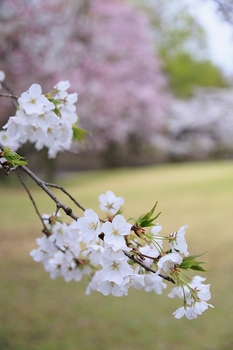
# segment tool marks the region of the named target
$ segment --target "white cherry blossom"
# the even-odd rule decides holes
[[[116,251],[120,249],[127,249],[127,248],[124,236],[126,236],[130,233],[131,229],[131,224],[127,223],[125,219],[122,215],[118,214],[114,218],[112,222],[105,222],[102,226],[102,231],[105,235],[104,238],[105,243],[112,247],[112,249]]]
[[[194,305],[190,306],[183,306],[179,308],[174,312],[173,311],[173,316],[178,319],[182,318],[184,315],[187,319],[191,320],[197,318],[198,315],[200,315],[206,310],[210,307],[213,308],[213,305],[207,303],[203,301],[199,301],[201,302],[196,302]]]
[[[174,253],[169,253],[160,258],[157,265],[158,265],[158,269],[157,274],[161,272],[161,270],[162,270],[167,273],[171,272],[175,267],[177,265],[181,264],[182,260],[183,260],[181,256],[177,253],[176,252]]]
[[[150,274],[146,274],[144,278],[145,284],[144,290],[148,292],[153,291],[157,294],[162,294],[163,290],[167,288],[167,285],[160,276],[157,275],[152,273],[148,273]]]
[[[170,246],[172,250],[172,252],[176,252],[178,251],[182,254],[187,257],[189,254],[187,250],[187,245],[186,241],[184,237],[186,232],[185,233],[185,229],[189,226],[185,225],[187,226],[183,226],[176,232],[172,233],[169,235],[170,241]]]
[[[53,279],[57,278],[57,277],[61,276],[61,268],[65,260],[65,256],[63,252],[59,250],[46,262],[45,267],[46,271],[50,273],[50,277]]]
[[[9,147],[11,150],[16,151],[19,147],[20,145],[18,141],[13,138],[11,138],[5,130],[0,130],[0,143],[4,145],[5,147]]]
[[[145,284],[144,279],[144,275],[139,275],[141,274],[133,273],[135,274],[131,274],[125,277],[124,278],[123,282],[121,286],[122,292],[123,290],[124,295],[128,295],[128,290],[130,287],[134,287],[134,288],[139,290],[143,288],[144,288]]]
[[[98,236],[101,232],[100,223],[98,215],[95,213],[93,209],[86,209],[84,213],[84,217],[79,218],[77,225],[78,229],[82,232],[82,239],[84,243],[88,244],[91,242],[95,243],[98,239]]]
[[[104,295],[106,296],[110,294],[111,294],[117,297],[121,297],[124,293],[121,287],[114,282],[110,281],[101,281],[98,286],[97,289],[99,291]]]
[[[123,205],[124,203],[124,199],[121,197],[116,197],[116,196],[112,191],[108,191],[104,194],[101,194],[98,199],[99,199],[100,205],[100,209],[103,211],[108,212],[114,215],[115,214],[118,212]]]
[[[112,260],[110,258],[108,264],[105,262],[103,267],[101,271],[100,278],[103,281],[108,281],[116,283],[117,285],[121,285],[123,283],[124,277],[128,276],[133,274],[133,270],[128,263],[127,260],[116,260],[118,259]]]
[[[37,262],[42,262],[46,261],[53,256],[53,255],[57,250],[57,249],[53,243],[49,241],[47,236],[45,235],[44,234],[41,238],[37,238],[36,241],[39,247],[37,249],[33,249],[30,253],[30,256]]]
[[[67,237],[66,232],[67,226],[65,223],[61,223],[58,221],[53,225],[52,230],[53,233],[49,237],[49,241],[55,243],[57,247],[61,248],[59,249],[64,249],[66,246],[67,241]]]
[[[12,116],[4,127],[9,137],[14,138],[14,140],[18,145],[18,147],[28,141],[35,144],[35,149],[40,150],[44,147],[48,148],[48,154],[49,158],[54,158],[58,152],[70,149],[72,144],[73,134],[73,125],[77,123],[78,119],[76,112],[76,108],[75,104],[77,100],[77,93],[68,94],[66,90],[71,84],[67,81],[63,82],[59,82],[52,93],[48,94],[52,97],[51,101],[43,94],[40,84],[33,84],[26,93],[25,91],[18,100],[19,106],[15,116]],[[56,100],[56,102],[50,102]]]
[[[33,84],[28,90],[27,92],[22,93],[20,98],[18,100],[20,107],[25,110],[26,113],[29,114],[37,113],[40,114],[44,112],[44,107],[48,106],[48,104],[52,110],[52,105],[48,99],[42,94],[42,90],[40,85],[38,84]]]
[[[68,94],[66,90],[70,87],[70,82],[68,81],[61,81],[57,83],[54,87],[55,98],[62,99],[66,98],[66,97]]]

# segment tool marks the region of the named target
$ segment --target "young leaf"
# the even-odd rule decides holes
[[[14,166],[27,165],[28,161],[23,157],[18,154],[10,149],[11,148],[4,147],[4,151],[1,153],[2,157],[4,157],[10,164]]]
[[[82,143],[85,138],[85,137],[88,133],[90,135],[92,134],[88,131],[84,129],[80,128],[76,125],[73,125],[73,140],[77,140],[80,143]]]
[[[158,217],[161,213],[160,212],[155,216],[153,217],[154,212],[158,202],[156,202],[152,209],[147,213],[139,217],[136,221],[136,226],[141,228],[146,227],[154,226],[154,225],[153,221],[158,218]]]
[[[196,260],[196,258],[200,257],[201,256],[206,253],[202,253],[202,254],[195,255],[184,258],[180,266],[183,269],[193,269],[191,270],[206,272],[206,270],[201,266],[199,265],[205,264],[205,262]]]

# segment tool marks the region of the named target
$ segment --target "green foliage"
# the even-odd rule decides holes
[[[136,223],[135,223],[138,228],[142,228],[149,227],[155,225],[154,220],[156,220],[160,214],[161,213],[159,213],[153,217],[154,212],[158,202],[156,202],[156,203],[150,211],[145,214],[140,216],[136,221]]]
[[[85,140],[85,136],[87,135],[91,135],[92,134],[88,131],[79,127],[77,126],[79,125],[73,125],[73,140],[75,140],[79,142],[80,144]]]
[[[158,52],[162,60],[164,69],[167,75],[170,88],[173,93],[179,97],[188,97],[192,95],[194,87],[198,86],[207,87],[224,87],[228,86],[227,82],[220,69],[213,64],[210,60],[205,58],[200,59],[197,57],[206,57],[206,36],[205,32],[194,16],[190,13],[187,1],[181,0],[159,0],[150,2],[146,0],[130,0],[145,11],[150,20],[153,36],[154,36],[155,48]]]
[[[194,271],[206,272],[206,270],[201,266],[199,266],[206,263],[201,261],[196,260],[196,258],[201,257],[204,253],[202,254],[194,255],[186,257],[182,262],[180,265],[181,268],[186,270],[189,269],[196,270]]]
[[[176,95],[180,97],[188,97],[192,95],[194,88],[198,86],[207,87],[227,87],[227,83],[226,80],[218,67],[213,64],[210,60],[199,60],[193,57],[189,53],[185,52],[178,52],[176,55],[168,56],[164,53],[163,54],[164,69],[168,76],[171,90]]]
[[[10,150],[12,149],[5,147],[4,146],[4,150],[5,151],[1,152],[1,157],[4,157],[8,163],[9,162],[12,166],[16,166],[27,165],[27,160],[24,160],[26,159],[15,152]]]

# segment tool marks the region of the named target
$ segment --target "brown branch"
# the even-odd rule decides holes
[[[151,268],[145,264],[140,260],[134,256],[135,255],[129,253],[129,252],[123,250],[124,254],[130,259],[141,266],[142,267],[147,271],[154,273],[157,273],[157,271]],[[176,284],[174,280],[170,277],[159,273],[158,276],[159,276],[164,279],[174,284]]]
[[[5,97],[12,98],[12,103],[13,105],[17,110],[18,104],[15,100],[19,98],[14,94],[14,92],[10,87],[4,80],[3,82],[2,80],[1,85],[5,90],[6,91],[10,94],[6,95],[8,94],[4,94],[1,96]]]
[[[5,97],[15,99],[17,100],[19,97],[15,95],[10,94],[0,93],[0,97]]]
[[[72,196],[67,190],[66,192],[66,189],[61,186],[51,183],[46,183],[44,184],[48,187],[51,187],[56,188],[60,190],[64,193],[75,203],[78,208],[80,208],[84,213],[85,209],[85,208],[80,205]]]
[[[63,203],[55,196],[53,192],[52,193],[46,184],[46,183],[34,174],[30,169],[25,166],[20,166],[20,167],[36,184],[55,202],[58,209],[63,209],[63,210],[66,214],[72,218],[77,221],[78,220],[78,216],[75,215],[70,207],[67,206]]]
[[[31,193],[25,183],[19,171],[19,166],[17,169],[16,167],[16,172],[19,179],[22,185],[26,191],[32,203],[37,214],[39,218],[42,223],[43,227],[44,227],[43,232],[47,232],[47,228],[42,217],[39,212],[38,208],[31,194]]]
[[[19,167],[23,171],[52,199],[56,204],[58,211],[61,207],[66,214],[72,218],[77,221],[79,217],[72,213],[72,209],[64,204],[50,191],[48,187],[56,188],[60,190],[68,196],[81,210],[86,211],[66,190],[62,187],[55,184],[45,182],[35,175],[30,169],[25,166],[15,167],[16,172],[21,182],[28,194],[39,217],[43,224],[44,230],[48,230],[47,229],[39,212],[35,202],[31,194],[19,173]],[[157,271],[151,268],[145,264],[133,254],[128,253],[128,252],[123,250],[124,253],[129,259],[138,264],[146,270],[153,273],[157,273]],[[158,276],[176,285],[175,280],[170,277],[166,275],[159,273]],[[4,149],[4,147],[0,142],[0,149]],[[104,236],[99,238],[104,239]]]

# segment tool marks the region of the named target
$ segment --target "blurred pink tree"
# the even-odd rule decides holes
[[[0,6],[0,29],[1,33],[0,52],[0,68],[7,73],[7,81],[14,86],[15,92],[19,93],[29,87],[32,83],[37,82],[43,85],[43,89],[59,80],[70,80],[73,88],[79,92],[79,102],[78,111],[81,118],[81,125],[93,133],[89,144],[96,149],[102,150],[118,144],[124,144],[130,138],[139,143],[142,139],[150,142],[150,138],[155,136],[162,123],[168,98],[165,91],[166,81],[161,71],[161,65],[155,55],[155,49],[147,19],[143,13],[121,0],[114,0],[108,1],[100,0],[88,1],[36,0],[29,2],[21,0],[2,0]]]

